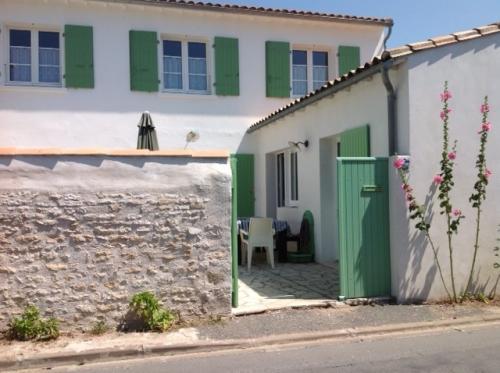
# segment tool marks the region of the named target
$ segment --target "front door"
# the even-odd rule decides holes
[[[354,157],[337,158],[337,170],[338,185],[340,270],[341,295],[347,298],[353,298],[383,296],[389,296],[391,292],[390,259],[388,165],[388,158]]]

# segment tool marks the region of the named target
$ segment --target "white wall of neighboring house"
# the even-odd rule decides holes
[[[342,91],[274,122],[248,135],[249,141],[254,145],[255,161],[255,176],[256,216],[270,215],[275,206],[268,206],[267,199],[276,193],[276,189],[266,178],[266,164],[273,168],[275,162],[274,153],[290,150],[289,141],[309,141],[309,147],[298,154],[298,179],[299,201],[288,205],[287,209],[295,212],[286,211],[287,216],[292,226],[299,227],[304,211],[311,210],[315,220],[316,262],[328,262],[338,259],[337,243],[335,170],[336,166],[336,136],[348,129],[370,124],[371,150],[373,156],[388,156],[388,148],[386,91],[379,73],[371,79],[352,86],[350,90]],[[265,162],[270,156],[274,162]]]
[[[450,137],[458,140],[456,168],[456,186],[453,192],[454,207],[461,209],[466,217],[460,226],[459,235],[454,237],[455,247],[455,270],[458,292],[462,291],[471,264],[475,230],[475,212],[468,201],[477,173],[474,167],[478,149],[481,118],[479,110],[484,95],[488,95],[491,107],[490,120],[493,125],[488,144],[487,157],[488,166],[493,172],[483,210],[480,248],[475,283],[486,295],[499,283],[500,271],[492,267],[495,259],[493,250],[500,240],[500,132],[498,128],[500,121],[500,33],[475,39],[416,53],[398,60],[390,75],[397,92],[398,140],[398,154],[410,156],[411,181],[419,201],[427,204],[432,221],[431,234],[437,246],[447,281],[450,273],[447,256],[446,226],[444,218],[440,213],[432,176],[438,173],[441,148],[442,126],[439,114],[441,110],[440,94],[445,80],[449,81],[450,89],[453,93]],[[277,192],[269,187],[269,174],[265,165],[272,165],[269,155],[288,148],[288,141],[309,140],[310,146],[299,154],[298,164],[299,182],[299,202],[294,206],[298,222],[304,210],[312,210],[315,220],[315,237],[317,244],[317,262],[327,262],[338,258],[337,241],[338,234],[335,210],[336,180],[335,169],[336,135],[347,129],[369,123],[371,131],[371,148],[373,156],[388,156],[387,96],[379,74],[273,122],[248,135],[256,154],[256,214],[264,215],[276,208],[269,205],[268,196]],[[416,300],[441,299],[446,295],[440,283],[431,249],[409,220],[405,201],[398,175],[390,166],[390,213],[392,293],[401,302]]]
[[[138,120],[142,111],[151,111],[157,130],[161,149],[184,147],[186,133],[193,129],[201,133],[200,141],[189,146],[200,149],[217,148],[245,151],[249,149],[240,148],[240,142],[249,124],[291,100],[265,97],[265,41],[288,41],[292,43],[329,48],[330,54],[330,78],[334,77],[337,71],[336,50],[339,45],[355,45],[361,47],[361,61],[368,61],[380,50],[384,27],[378,25],[350,24],[272,17],[231,14],[210,11],[188,10],[118,3],[77,0],[68,1],[0,0],[0,67],[0,147],[91,147],[132,148],[136,146]],[[240,97],[219,97],[213,93],[208,95],[131,92],[130,87],[129,58],[129,33],[131,29],[157,32],[159,36],[172,34],[204,40],[211,46],[215,36],[239,38],[240,76]],[[54,28],[62,32],[65,24],[93,26],[94,46],[95,89],[77,89],[9,86],[6,82],[6,72],[8,60],[8,27]],[[208,48],[209,74],[214,81],[213,48]],[[159,60],[162,53],[159,45]],[[161,60],[158,68],[162,71]]]
[[[402,112],[403,120],[400,124],[401,139],[398,153],[411,155],[411,182],[414,186],[419,201],[433,201],[431,235],[434,239],[449,285],[448,247],[446,237],[446,222],[439,209],[436,190],[432,182],[434,175],[438,173],[441,150],[442,126],[439,114],[441,110],[440,94],[446,79],[453,96],[449,104],[452,109],[450,116],[450,138],[458,140],[455,175],[456,185],[452,194],[454,207],[462,210],[466,218],[460,225],[459,235],[454,237],[454,267],[457,280],[457,291],[462,291],[472,261],[476,215],[468,200],[478,174],[474,167],[479,146],[479,131],[482,117],[479,111],[484,96],[488,95],[491,108],[489,119],[493,126],[487,145],[487,163],[493,174],[487,189],[487,199],[483,207],[480,248],[477,266],[478,278],[474,278],[476,285],[487,295],[499,280],[500,271],[493,268],[494,259],[493,250],[500,238],[500,74],[498,67],[500,62],[500,33],[492,35],[411,55],[406,63],[408,75],[409,112]],[[434,262],[432,251],[422,240],[406,217],[404,199],[398,179],[394,177],[391,195],[391,214],[393,291],[401,300],[441,298],[445,296]]]

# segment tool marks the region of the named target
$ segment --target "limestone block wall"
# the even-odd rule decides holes
[[[111,325],[118,323],[126,312],[129,299],[134,293],[146,290],[154,291],[166,306],[181,313],[186,318],[211,314],[230,314],[231,279],[230,258],[230,171],[225,157],[216,158],[79,155],[2,155],[0,159],[0,330],[4,328],[12,315],[20,312],[28,304],[36,304],[45,316],[53,316],[61,320],[64,328],[88,329],[96,320],[104,320]]]

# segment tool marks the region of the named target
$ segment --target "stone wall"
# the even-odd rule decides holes
[[[117,323],[126,312],[129,299],[134,293],[146,290],[154,291],[164,304],[187,318],[200,315],[230,313],[231,280],[230,263],[230,175],[226,159],[189,159],[165,157],[39,156],[0,157],[0,331],[12,315],[20,312],[26,304],[36,304],[45,315],[55,316],[63,322],[63,327],[87,329],[97,320],[104,320],[112,325]]]

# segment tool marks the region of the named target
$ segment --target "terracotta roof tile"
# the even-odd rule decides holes
[[[349,22],[369,24],[388,25],[392,25],[394,21],[390,18],[366,17],[340,14],[305,11],[290,9],[279,9],[240,5],[222,4],[207,2],[199,2],[180,0],[93,0],[96,1],[145,4],[155,6],[167,6],[181,8],[187,8],[203,10],[223,11],[228,12],[268,16],[276,16],[296,18],[307,18],[316,20],[329,21]]]
[[[438,48],[447,45],[461,42],[500,32],[500,21],[493,24],[479,27],[471,30],[468,30],[447,35],[434,37],[425,41],[413,43],[387,50],[380,56],[376,57],[371,61],[327,83],[318,90],[309,93],[304,97],[297,99],[268,115],[264,118],[250,126],[247,132],[252,132],[270,123],[275,119],[277,115],[295,109],[294,107],[300,103],[309,101],[320,93],[338,87],[338,85],[353,78],[386,60],[394,59],[434,48]]]

